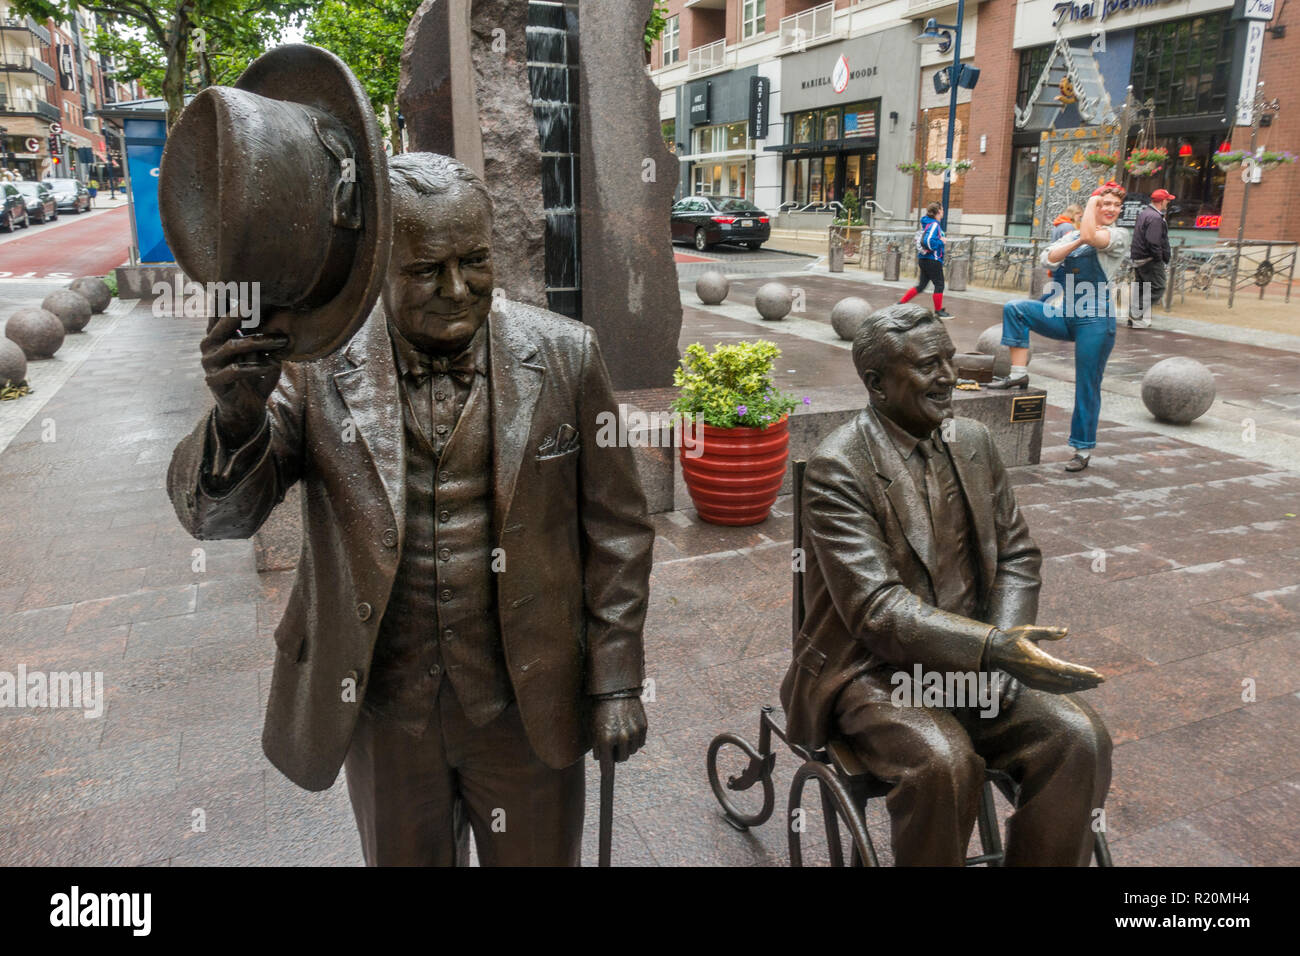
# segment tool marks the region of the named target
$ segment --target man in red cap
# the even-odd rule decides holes
[[[1176,197],[1164,189],[1157,189],[1151,194],[1150,203],[1139,211],[1134,230],[1131,253],[1134,270],[1134,283],[1131,289],[1128,324],[1130,328],[1150,328],[1153,305],[1160,300],[1165,290],[1167,268],[1171,255],[1167,223],[1165,217],[1169,204]]]

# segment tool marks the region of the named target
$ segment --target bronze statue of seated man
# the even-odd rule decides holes
[[[1089,668],[1059,660],[1038,647],[1040,641],[1064,638],[1065,628],[1035,626],[1042,554],[1031,538],[991,436],[981,423],[951,416],[955,349],[942,323],[926,308],[898,304],[867,318],[853,341],[852,359],[869,392],[869,406],[826,438],[807,463],[803,492],[804,620],[781,692],[791,743],[818,749],[834,736],[849,743],[871,773],[892,786],[887,798],[895,859],[899,865],[962,865],[974,825],[987,767],[1009,775],[1018,799],[1008,825],[1005,864],[1087,865],[1094,841],[1093,828],[1110,782],[1111,740],[1098,715],[1073,692],[1096,686],[1103,677]]]

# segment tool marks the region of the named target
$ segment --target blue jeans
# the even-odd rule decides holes
[[[1087,450],[1095,447],[1101,400],[1100,391],[1104,370],[1116,338],[1116,327],[1113,315],[1082,316],[1075,318],[1060,315],[1060,307],[1048,311],[1044,302],[1035,300],[1015,300],[1004,305],[1002,345],[1013,347],[1028,347],[1030,330],[1048,338],[1075,342],[1075,396],[1069,441],[1070,447]]]

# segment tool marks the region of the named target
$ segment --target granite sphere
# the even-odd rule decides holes
[[[1207,412],[1216,398],[1216,387],[1213,375],[1207,367],[1193,359],[1185,357],[1172,357],[1158,362],[1147,371],[1141,382],[1141,397],[1146,407],[1157,420],[1174,424],[1188,424]]]
[[[704,273],[696,280],[696,293],[702,303],[708,305],[717,305],[722,303],[726,298],[730,290],[729,280],[719,271],[709,271]]]
[[[52,357],[62,345],[66,334],[64,326],[57,316],[41,307],[17,310],[10,317],[5,327],[5,336],[18,345],[29,360]]]
[[[72,291],[79,293],[85,297],[90,303],[93,313],[98,314],[104,312],[112,301],[112,294],[110,288],[103,279],[93,276],[85,276],[74,280],[68,287]]]
[[[0,387],[21,382],[26,380],[27,359],[22,349],[15,343],[7,339],[0,339]]]
[[[873,310],[869,303],[862,298],[850,296],[840,300],[832,309],[830,317],[831,324],[838,337],[843,340],[852,341],[856,333],[863,323]]]
[[[788,286],[779,282],[769,282],[760,287],[755,296],[755,307],[763,319],[773,321],[782,319],[791,312],[793,301],[793,292]]]
[[[80,332],[89,323],[92,313],[92,306],[85,296],[78,292],[67,289],[54,292],[47,296],[41,304],[41,308],[55,315],[61,322],[68,333]]]
[[[987,328],[980,334],[975,347],[975,351],[982,354],[991,355],[996,355],[1001,343],[1003,327],[1000,323]],[[1026,364],[1032,359],[1032,348],[1030,348]]]

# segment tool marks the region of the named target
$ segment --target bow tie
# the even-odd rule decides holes
[[[422,382],[433,374],[447,374],[464,386],[471,385],[477,369],[475,357],[472,349],[467,349],[453,358],[436,357],[420,354],[418,369],[411,372],[418,382]]]

